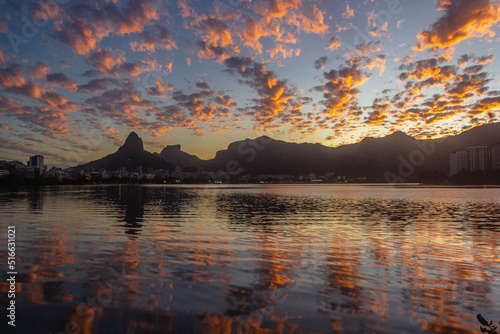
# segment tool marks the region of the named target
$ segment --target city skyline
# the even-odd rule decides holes
[[[478,125],[499,121],[497,110],[500,102],[498,43],[500,5],[498,0],[460,1],[441,0],[416,2],[409,0],[337,2],[288,0],[258,1],[159,1],[155,0],[97,1],[40,0],[18,3],[1,1],[0,31],[0,159],[18,159],[40,153],[46,157],[48,164],[70,166],[115,152],[129,132],[135,131],[143,138],[146,150],[157,153],[168,144],[181,144],[184,151],[208,160],[233,141],[266,134],[276,139],[301,142],[316,142],[329,146],[353,143],[367,136],[380,137],[399,130],[420,139],[452,135]]]

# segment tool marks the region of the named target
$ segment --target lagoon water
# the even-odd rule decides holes
[[[479,312],[488,320],[500,321],[500,189],[464,188],[430,188],[411,186],[367,185],[292,185],[164,186],[105,185],[87,186],[42,187],[0,191],[1,265],[2,333],[328,333],[481,333],[476,316]],[[16,328],[7,327],[5,319],[8,286],[5,280],[8,225],[15,225],[17,261]]]

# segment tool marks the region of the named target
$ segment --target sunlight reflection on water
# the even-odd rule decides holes
[[[434,188],[370,185],[267,185],[263,186],[186,186],[182,187],[132,186],[42,187],[13,192],[0,192],[0,213],[2,229],[15,223],[17,229],[18,281],[18,319],[20,332],[60,333],[69,322],[86,333],[182,333],[197,332],[220,333],[264,333],[266,329],[278,333],[308,332],[331,333],[479,333],[476,313],[498,322],[500,311],[499,263],[500,189]],[[4,304],[7,287],[4,279],[0,285]],[[0,247],[6,250],[6,240],[0,240]]]

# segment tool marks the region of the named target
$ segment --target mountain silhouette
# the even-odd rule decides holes
[[[214,159],[203,164],[208,169],[214,170],[216,169],[227,170],[234,175],[257,175],[261,174],[288,175],[298,176],[304,174],[314,173],[318,174],[333,172],[343,175],[349,172],[353,176],[373,176],[381,174],[384,169],[383,165],[367,158],[354,156],[337,152],[332,148],[320,144],[302,143],[291,143],[263,136],[255,139],[248,139],[231,143],[226,150],[218,151]]]
[[[142,140],[135,132],[131,132],[128,136],[123,145],[114,153],[100,159],[75,167],[76,170],[85,169],[93,169],[98,170],[102,168],[106,169],[108,171],[115,171],[124,166],[129,172],[134,171],[138,171],[140,167],[145,172],[147,168],[162,169],[173,169],[175,166],[165,161],[161,158],[149,152],[144,150]]]
[[[142,139],[134,132],[131,132],[126,139],[123,145],[118,149],[117,153],[129,156],[138,155],[136,154],[141,154],[144,150]]]
[[[181,151],[181,145],[168,145],[159,153],[153,153],[157,156],[161,158],[167,162],[174,165],[178,165],[186,167],[198,165],[203,162],[201,159],[194,155],[189,154],[185,152]]]
[[[388,171],[400,176],[405,170],[403,177],[416,176],[423,171],[439,171],[449,174],[449,154],[455,150],[468,148],[472,146],[500,144],[500,123],[493,123],[472,128],[459,134],[438,139],[418,140],[400,131],[395,132],[387,136],[379,138],[367,137],[357,143],[335,147],[329,147],[316,143],[293,143],[273,139],[267,136],[233,142],[228,145],[227,149],[218,151],[212,160],[202,160],[195,156],[182,151],[180,145],[167,145],[160,154],[144,151],[142,139],[134,132],[130,133],[123,146],[114,153],[103,158],[77,167],[77,169],[87,168],[104,168],[110,172],[124,166],[128,169],[136,169],[141,165],[143,170],[150,167],[173,170],[177,164],[186,167],[201,167],[209,171],[226,171],[236,177],[248,174],[252,176],[261,175],[289,175],[298,176],[302,174],[314,173],[320,175],[327,173],[349,177],[366,177],[372,180],[383,180]]]
[[[449,154],[455,150],[481,145],[489,145],[500,143],[500,123],[493,123],[473,128],[460,134],[438,139],[418,140],[400,131],[391,134],[380,138],[367,137],[357,143],[336,147],[327,147],[321,144],[299,143],[289,143],[264,136],[254,139],[247,139],[229,144],[228,148],[217,152],[215,158],[206,162],[205,167],[209,169],[231,170],[235,175],[248,174],[252,175],[265,174],[287,174],[297,176],[301,174],[313,172],[317,175],[328,172],[333,172],[337,175],[345,175],[349,177],[357,177],[364,176],[374,180],[385,180],[386,171],[407,178],[409,174],[415,177],[422,171],[439,171],[449,174]]]

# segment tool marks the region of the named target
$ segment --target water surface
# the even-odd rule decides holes
[[[74,330],[83,333],[431,333],[479,333],[478,312],[489,320],[500,321],[500,189],[433,188],[369,185],[157,186],[114,186],[77,186],[29,188],[16,191],[0,190],[0,224],[4,237],[8,225],[16,225],[18,262],[16,329],[16,333],[57,333]],[[0,302],[5,306],[7,286],[2,278]],[[1,238],[0,249],[6,250],[6,237]],[[6,263],[6,251],[2,251],[2,263]]]

